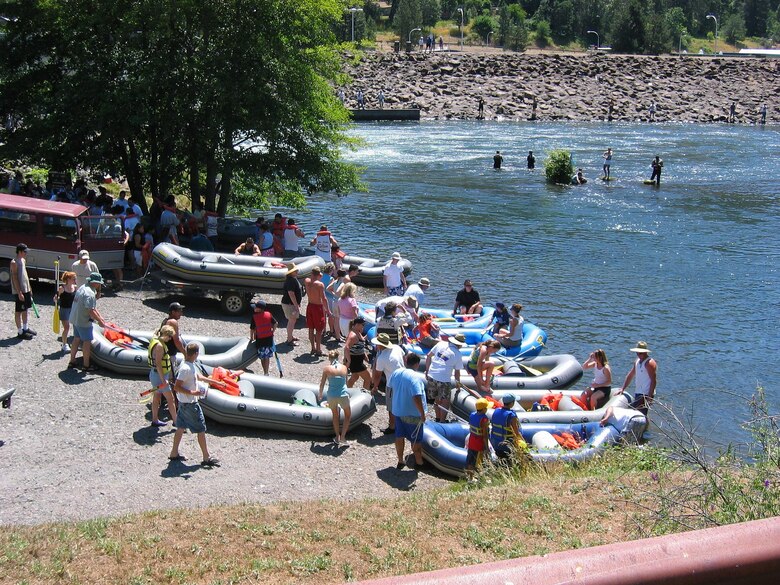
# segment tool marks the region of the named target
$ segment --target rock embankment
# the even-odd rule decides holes
[[[376,97],[381,88],[386,96],[385,107],[420,108],[423,119],[465,119],[478,117],[478,98],[484,98],[486,119],[534,120],[534,99],[537,105],[535,118],[540,121],[555,120],[588,121],[608,119],[611,100],[613,121],[648,121],[650,104],[656,103],[656,122],[727,122],[731,102],[736,101],[736,123],[756,123],[759,119],[758,109],[765,102],[768,108],[768,123],[780,121],[780,60],[749,58],[657,57],[592,54],[506,54],[474,55],[466,53],[402,54],[373,53],[346,69],[354,81],[346,91],[348,107],[356,107],[354,93],[361,88],[367,97],[367,107],[376,107]]]

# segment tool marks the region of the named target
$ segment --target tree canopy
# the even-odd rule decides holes
[[[330,82],[339,78],[340,64],[333,34],[343,20],[343,3],[335,0],[97,0],[29,0],[24,2],[0,1],[0,13],[6,17],[5,35],[0,36],[0,112],[6,122],[0,130],[0,156],[61,169],[88,168],[126,175],[132,193],[163,197],[176,187],[197,197],[203,193],[207,207],[225,212],[235,181],[273,197],[322,190],[349,190],[359,186],[358,169],[342,161],[339,150],[350,142],[344,132],[347,113],[335,97]]]

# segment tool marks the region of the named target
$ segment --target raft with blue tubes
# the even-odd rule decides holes
[[[534,357],[539,355],[545,347],[547,340],[546,332],[532,323],[524,322],[523,327],[523,340],[521,345],[510,348],[502,348],[494,355],[512,357]],[[466,338],[466,345],[460,349],[462,355],[469,357],[475,346],[479,343],[495,339],[491,334],[479,329],[469,329],[441,328],[440,339],[446,339],[450,336],[461,334]],[[417,342],[403,344],[406,350],[421,355],[426,355],[430,348],[424,347]]]
[[[461,328],[486,329],[491,325],[494,313],[494,307],[484,308],[480,315],[455,315],[449,310],[423,307],[417,310],[418,314],[425,312],[431,314],[438,325],[443,328]],[[375,304],[363,302],[358,302],[358,307],[359,315],[365,319],[367,323],[371,324],[375,323],[376,319]]]
[[[597,422],[577,424],[545,424],[533,423],[521,425],[521,434],[530,448],[529,453],[532,460],[540,463],[556,461],[572,462],[590,459],[603,452],[607,447],[621,441],[622,434],[612,426],[602,426]],[[466,443],[470,427],[465,423],[451,423],[443,424],[430,421],[425,421],[423,430],[422,449],[423,457],[441,472],[457,477],[466,476],[465,471],[467,454]],[[578,449],[568,450],[555,446],[538,449],[532,446],[536,435],[540,433],[547,433],[554,435],[564,433],[570,433],[586,441]],[[488,410],[488,417],[492,416],[493,410]]]

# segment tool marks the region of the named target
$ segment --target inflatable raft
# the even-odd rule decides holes
[[[318,385],[254,374],[242,374],[237,382],[241,396],[233,396],[211,388],[201,403],[205,416],[220,423],[310,435],[325,436],[333,434],[332,410],[325,404],[318,406],[316,400]],[[354,428],[372,416],[376,411],[376,405],[371,395],[356,388],[349,389],[351,413],[350,430]],[[204,374],[209,375],[212,368],[203,367]],[[339,412],[343,423],[343,412]]]
[[[148,365],[148,343],[154,333],[146,331],[129,331],[124,334],[129,340],[119,345],[107,339],[102,328],[93,323],[93,335],[91,359],[101,367],[120,374],[132,376],[148,376],[150,369]],[[234,370],[245,369],[257,359],[257,351],[255,345],[246,337],[219,338],[190,335],[182,335],[183,343],[196,342],[202,345],[199,357],[201,363],[214,367],[219,366]],[[180,362],[183,355],[177,353],[177,358]]]
[[[478,329],[484,330],[491,324],[494,312],[493,308],[484,309],[481,315],[453,315],[452,312],[445,309],[435,309],[424,307],[416,311],[419,313],[425,312],[431,314],[439,327],[449,329],[459,328]],[[363,317],[367,323],[372,324],[376,323],[376,313],[375,304],[363,302],[358,302],[359,315]]]
[[[503,391],[534,389],[564,389],[570,387],[582,377],[583,373],[582,367],[575,356],[566,354],[556,354],[558,355],[540,356],[529,359],[520,359],[503,356],[491,356],[491,360],[503,365],[491,382],[491,387],[498,396]],[[461,383],[470,388],[477,388],[473,377],[463,369],[460,373]],[[453,386],[455,382],[453,377]]]
[[[351,281],[360,286],[372,288],[383,288],[384,285],[383,274],[385,268],[390,262],[390,260],[382,261],[375,259],[351,255],[347,255],[342,260],[344,267],[353,264],[357,266],[359,270],[358,274]],[[398,263],[403,268],[404,275],[408,277],[412,270],[412,264],[410,260],[403,258]]]
[[[530,449],[529,453],[533,461],[541,463],[555,461],[571,462],[589,460],[621,440],[622,434],[612,426],[601,427],[598,422],[581,424],[521,424],[521,432]],[[422,445],[423,457],[443,473],[457,477],[465,476],[467,450],[465,446],[469,429],[466,423],[454,423],[444,424],[433,422],[425,422]],[[564,432],[570,433],[585,441],[578,449],[566,450],[558,446],[554,438],[549,443],[550,435],[559,435]],[[533,447],[534,437],[543,433],[549,433],[545,437],[546,447],[539,448]],[[536,440],[540,445],[544,441]],[[487,415],[492,416],[492,410]]]
[[[601,421],[607,408],[611,406],[627,407],[633,398],[629,394],[612,396],[603,408],[592,410],[582,410],[570,401],[563,400],[559,410],[553,411],[540,410],[536,411],[531,410],[534,402],[538,402],[546,395],[553,393],[562,393],[564,398],[581,395],[579,391],[567,390],[546,391],[540,390],[506,390],[494,392],[493,396],[498,399],[505,394],[509,393],[514,394],[517,400],[515,408],[518,412],[518,418],[521,424],[531,423],[576,424]],[[453,389],[451,396],[451,410],[454,415],[466,420],[470,414],[476,410],[476,397],[464,389]]]
[[[523,341],[521,345],[513,348],[503,348],[493,355],[499,356],[528,358],[538,356],[546,345],[547,335],[545,331],[533,324],[526,321],[523,325]],[[461,348],[461,354],[468,358],[475,347],[478,343],[494,339],[491,335],[483,330],[466,328],[460,329],[449,328],[441,328],[440,337],[445,340],[451,335],[461,334],[465,336],[467,345]],[[413,343],[404,344],[404,348],[408,351],[423,355],[427,354],[430,348],[424,347],[414,341]]]
[[[271,257],[258,257],[215,252],[200,252],[162,242],[153,249],[152,257],[157,266],[168,275],[187,282],[226,288],[237,286],[245,288],[254,288],[259,291],[281,292],[287,275],[287,265],[294,262],[299,270],[298,278],[304,278],[310,275],[312,268],[324,266],[324,261],[316,256],[301,257],[288,260]]]

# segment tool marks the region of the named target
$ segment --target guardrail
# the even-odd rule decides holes
[[[780,578],[780,517],[691,532],[544,555],[367,581],[362,585],[561,585],[571,583],[578,585],[712,585],[775,585]]]

